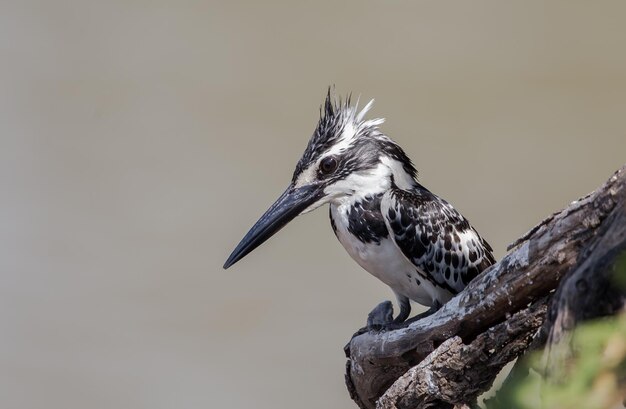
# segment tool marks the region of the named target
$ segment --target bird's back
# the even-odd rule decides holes
[[[477,275],[495,262],[492,248],[453,206],[417,183],[415,189],[403,190],[395,186],[382,202],[381,210],[392,238],[405,257],[414,265],[423,276],[437,286],[453,295],[459,292]]]

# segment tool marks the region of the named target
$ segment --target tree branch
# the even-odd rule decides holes
[[[349,344],[346,381],[351,396],[361,408],[382,408],[404,408],[451,407],[473,402],[479,394],[489,388],[502,366],[525,351],[544,319],[548,301],[563,276],[585,261],[585,250],[599,234],[606,233],[608,224],[620,223],[623,230],[624,220],[610,217],[614,209],[622,209],[626,204],[626,167],[622,167],[605,184],[589,195],[574,202],[565,209],[547,218],[514,243],[505,257],[474,280],[459,294],[434,314],[399,330],[387,332],[369,332],[353,338]]]
[[[600,232],[589,244],[583,252],[582,262],[566,276],[554,295],[543,329],[548,335],[548,346],[544,352],[544,374],[549,375],[548,368],[559,365],[567,359],[566,355],[553,354],[552,346],[563,343],[564,339],[568,339],[577,323],[593,318],[614,314],[624,307],[626,297],[625,288],[616,285],[616,279],[614,269],[616,259],[620,256],[626,256],[626,201],[622,201],[616,205],[610,215],[599,228]],[[560,351],[570,353],[567,349],[559,348]]]

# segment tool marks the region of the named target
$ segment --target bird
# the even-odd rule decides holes
[[[364,269],[390,287],[395,295],[400,311],[394,319],[390,300],[380,304],[369,315],[368,328],[399,328],[414,319],[432,314],[459,292],[480,273],[495,262],[492,247],[479,234],[466,218],[451,205],[418,182],[416,168],[403,149],[380,129],[384,118],[366,119],[366,115],[373,105],[373,99],[359,110],[359,100],[353,105],[349,94],[344,100],[329,88],[320,110],[319,120],[302,156],[297,163],[288,187],[251,228],[228,258],[223,267],[227,269],[263,243],[296,217],[328,204],[330,223],[334,233],[349,255]],[[429,307],[428,311],[408,320],[411,313],[411,301]]]

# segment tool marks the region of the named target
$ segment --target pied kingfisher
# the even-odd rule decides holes
[[[490,245],[485,241],[461,214],[448,203],[417,182],[417,171],[401,147],[378,129],[383,119],[364,120],[365,115],[372,106],[373,99],[358,113],[358,103],[352,107],[349,96],[344,103],[332,95],[329,89],[316,129],[295,169],[291,182],[286,190],[255,224],[241,241],[224,264],[224,268],[228,268],[265,241],[297,216],[313,210],[325,204],[330,203],[330,222],[335,234],[350,256],[363,268],[389,286],[395,294],[400,308],[398,316],[393,320],[391,305],[388,301],[386,310],[378,313],[384,315],[382,322],[371,313],[368,325],[399,326],[410,316],[410,300],[431,307],[423,316],[433,312],[464,288],[479,273],[495,262]]]

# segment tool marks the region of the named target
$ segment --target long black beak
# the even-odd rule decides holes
[[[290,186],[261,217],[249,231],[233,251],[223,266],[225,270],[244,257],[272,236],[303,211],[323,196],[323,188],[318,185],[309,185],[297,188]]]

